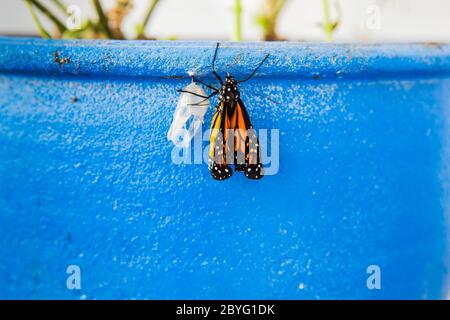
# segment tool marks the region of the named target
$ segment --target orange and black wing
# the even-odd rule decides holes
[[[253,127],[246,109],[241,99],[236,102],[235,110],[230,120],[235,130],[234,151],[234,155],[235,171],[243,171],[246,177],[252,179],[258,179],[262,178],[264,174],[260,156],[260,147],[256,132]]]
[[[232,176],[232,169],[227,163],[227,154],[229,154],[228,145],[226,142],[231,123],[229,118],[227,104],[222,102],[221,102],[216,109],[212,119],[211,128],[209,156],[209,167],[212,177],[217,180],[223,180]]]

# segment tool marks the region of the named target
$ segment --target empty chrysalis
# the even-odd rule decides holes
[[[179,100],[173,116],[173,121],[167,135],[168,139],[173,142],[176,146],[185,148],[189,146],[192,139],[200,129],[204,120],[204,116],[210,104],[209,99],[205,99],[206,94],[204,90],[194,82],[191,83],[181,91],[187,91],[180,94]]]

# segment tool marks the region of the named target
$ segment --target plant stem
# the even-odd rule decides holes
[[[67,15],[67,9],[65,5],[59,0],[52,0],[53,3],[63,12]]]
[[[241,1],[239,0],[235,0],[234,12],[235,16],[235,29],[234,40],[240,42],[242,39],[241,25],[242,15],[242,8]]]
[[[113,36],[108,24],[108,19],[104,13],[104,12],[99,0],[92,0],[94,6],[96,10],[98,16],[100,27],[101,25],[102,30],[109,39],[111,39],[114,37]]]
[[[332,24],[330,20],[330,14],[329,5],[329,1],[327,0],[322,0],[323,9],[324,17],[324,24],[323,26],[327,37],[327,41],[331,42],[332,40],[333,42],[333,31]]]
[[[46,39],[51,38],[50,34],[46,31],[40,22],[36,14],[30,1],[31,0],[25,0],[26,4],[31,15],[33,20],[35,23],[41,36],[41,37]]]
[[[275,16],[278,16],[281,10],[284,6],[285,5],[287,0],[279,0],[277,3],[277,5],[275,11]]]
[[[145,30],[146,27],[150,19],[150,18],[154,11],[159,1],[160,0],[152,0],[147,10],[147,12],[142,23],[137,25],[137,38],[141,38],[144,36]]]
[[[287,0],[266,0],[266,7],[265,12],[260,17],[262,23],[261,23],[263,31],[263,39],[267,41],[271,41],[278,40],[279,38],[276,31],[278,17]]]
[[[45,15],[54,23],[58,30],[61,34],[66,30],[66,28],[62,22],[55,16],[43,5],[37,0],[25,0],[28,2],[33,5],[38,9]]]

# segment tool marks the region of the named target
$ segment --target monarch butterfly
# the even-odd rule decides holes
[[[219,46],[219,43],[217,43],[212,64],[212,73],[216,77],[220,84],[220,89],[196,79],[194,81],[199,82],[214,91],[210,96],[202,96],[204,99],[208,99],[215,95],[219,94],[218,103],[211,124],[210,148],[208,164],[212,177],[217,180],[224,180],[232,176],[232,169],[230,165],[234,165],[235,172],[243,172],[246,177],[250,179],[259,179],[263,177],[264,172],[260,156],[260,147],[258,139],[245,106],[241,99],[238,84],[246,81],[253,77],[269,56],[268,53],[264,58],[247,78],[238,81],[231,75],[227,73],[224,82],[215,69],[215,63]],[[189,92],[182,90],[177,90],[180,92]],[[198,96],[200,95],[190,92]]]

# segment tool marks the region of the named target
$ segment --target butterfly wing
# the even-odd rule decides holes
[[[227,149],[228,147],[226,143],[227,139],[227,129],[229,129],[231,124],[229,118],[227,104],[221,102],[216,109],[215,113],[214,113],[211,125],[210,147],[209,154],[209,167],[212,177],[217,180],[223,180],[232,176],[232,169],[227,163]]]
[[[253,127],[246,109],[241,99],[238,99],[231,121],[235,130],[234,155],[235,171],[243,171],[246,177],[252,179],[259,179],[263,177],[263,167],[260,158],[260,147],[256,132]]]

